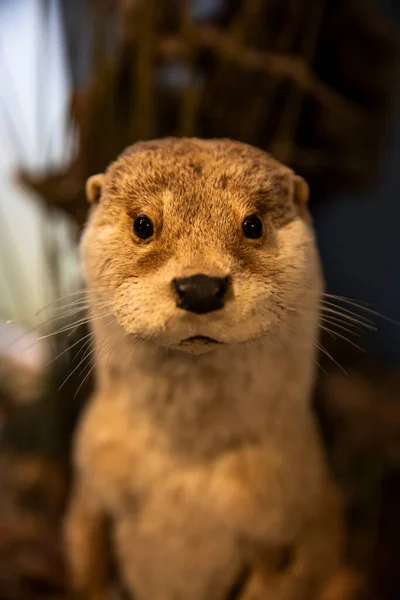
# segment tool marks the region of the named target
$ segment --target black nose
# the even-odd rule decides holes
[[[203,274],[198,274],[190,277],[174,279],[172,283],[177,295],[177,307],[199,314],[203,314],[223,308],[224,304],[224,298],[229,286],[229,278],[210,277]]]

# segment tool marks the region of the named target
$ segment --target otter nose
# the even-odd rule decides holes
[[[222,278],[216,277],[212,277],[202,274],[197,274],[190,277],[173,279],[172,284],[174,289],[177,294],[177,307],[199,314],[203,314],[223,308],[225,295],[229,287],[229,277]]]

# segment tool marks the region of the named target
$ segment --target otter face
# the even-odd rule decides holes
[[[153,340],[156,344],[197,353],[216,348],[223,344],[236,344],[264,338],[288,336],[301,303],[308,303],[310,292],[318,297],[320,282],[318,260],[305,206],[308,196],[307,183],[259,149],[227,140],[165,139],[137,144],[129,148],[110,166],[105,175],[98,175],[88,179],[87,192],[89,200],[99,200],[88,221],[81,246],[86,282],[97,296],[110,301],[115,318],[125,331],[140,339]]]

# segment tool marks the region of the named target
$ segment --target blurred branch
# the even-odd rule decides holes
[[[75,89],[71,102],[71,117],[79,132],[80,141],[78,154],[67,168],[49,174],[44,178],[23,172],[18,174],[23,183],[42,195],[48,203],[60,206],[82,224],[85,218],[84,184],[87,177],[104,169],[124,147],[140,139],[169,135],[195,135],[201,137],[232,137],[266,149],[298,171],[323,198],[324,193],[367,184],[378,171],[380,151],[384,140],[396,68],[397,41],[377,5],[357,0],[267,0],[224,1],[217,15],[200,24],[193,18],[190,2],[158,3],[154,0],[121,1],[117,2],[85,2],[87,23],[85,29],[94,32],[91,38],[93,62],[90,76],[83,86]],[[115,48],[106,52],[107,41],[100,48],[106,25],[115,33]],[[359,63],[363,55],[369,59],[360,68]],[[173,81],[173,72],[179,72],[179,81]]]
[[[136,12],[137,26],[137,41],[136,74],[134,74],[134,83],[133,88],[136,92],[136,98],[134,114],[134,128],[131,135],[132,139],[148,139],[154,136],[156,120],[155,115],[154,70],[154,64],[156,43],[155,16],[156,0],[141,0],[138,4]]]
[[[287,163],[292,163],[293,157],[296,131],[300,118],[303,105],[307,90],[298,85],[288,96],[285,107],[283,108],[281,118],[275,136],[271,144],[271,153],[282,162]],[[312,0],[310,3],[310,8],[306,15],[305,26],[303,30],[300,51],[300,56],[308,66],[312,64],[317,47],[318,40],[321,30],[325,4],[325,0]]]
[[[360,106],[348,100],[329,86],[319,80],[302,57],[254,50],[242,45],[216,28],[210,27],[192,28],[193,39],[192,44],[197,46],[198,51],[202,49],[211,49],[219,54],[224,59],[243,70],[260,72],[278,77],[286,77],[292,80],[306,92],[311,94],[322,104],[334,112],[351,119],[358,116]],[[160,40],[159,45],[159,58],[166,60],[176,60],[183,58],[185,51],[185,45],[180,37],[171,37]]]

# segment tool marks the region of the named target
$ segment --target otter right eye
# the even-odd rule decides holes
[[[261,237],[263,233],[263,224],[259,216],[255,214],[253,214],[244,219],[242,224],[242,228],[244,235],[248,238],[252,239],[256,239]]]
[[[140,214],[135,220],[133,225],[133,229],[136,236],[142,239],[147,239],[153,235],[154,231],[154,227],[152,222],[150,218],[144,214]]]

